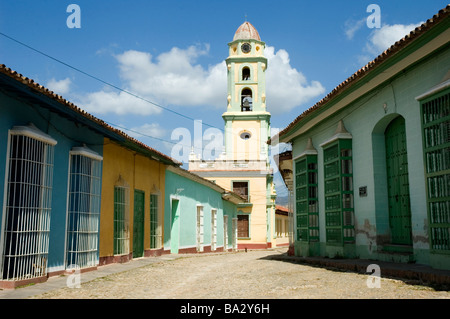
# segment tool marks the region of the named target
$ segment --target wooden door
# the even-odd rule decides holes
[[[389,220],[391,232],[391,244],[412,245],[411,226],[411,216],[410,201],[408,167],[406,138],[405,127],[405,122],[404,118],[400,116],[390,123],[385,132],[386,158],[387,179],[388,189],[389,215]]]
[[[144,216],[145,198],[145,194],[143,191],[135,190],[134,195],[134,205],[133,238],[133,258],[142,257],[144,253]]]

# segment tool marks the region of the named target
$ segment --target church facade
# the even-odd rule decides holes
[[[225,124],[224,151],[216,160],[204,160],[192,153],[189,159],[189,171],[215,182],[219,186],[237,193],[246,198],[246,203],[239,204],[237,217],[238,229],[238,249],[256,249],[274,247],[276,235],[275,230],[275,192],[273,182],[273,173],[270,167],[268,141],[270,134],[270,114],[266,109],[265,80],[265,72],[267,68],[267,59],[264,55],[265,44],[261,39],[257,30],[249,22],[245,22],[237,29],[232,42],[228,43],[229,55],[226,60],[227,70],[227,109],[222,115]]]

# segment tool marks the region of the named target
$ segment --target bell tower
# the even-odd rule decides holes
[[[276,246],[275,219],[275,202],[276,194],[273,182],[273,171],[270,165],[268,139],[270,135],[270,113],[266,111],[266,78],[267,59],[264,55],[265,44],[261,39],[256,29],[248,22],[244,22],[236,31],[232,42],[228,44],[229,55],[226,59],[227,73],[227,105],[226,110],[222,115],[225,123],[224,152],[216,160],[204,160],[193,152],[190,153],[189,171],[209,180],[224,188],[240,195],[244,198],[245,202],[237,204],[237,210],[232,225],[232,233],[237,236],[237,249],[250,248],[255,249],[272,247]],[[225,244],[225,249],[231,248]]]
[[[265,73],[267,66],[267,59],[264,55],[265,44],[261,39],[256,29],[249,22],[245,22],[237,29],[232,42],[228,43],[229,49],[229,55],[226,60],[227,70],[227,110],[222,116],[225,122],[225,150],[228,160],[262,161],[268,159],[268,147],[266,143],[270,133],[270,113],[266,112]]]

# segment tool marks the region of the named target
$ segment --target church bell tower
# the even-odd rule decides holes
[[[270,132],[270,113],[266,112],[265,73],[267,66],[267,59],[264,55],[265,44],[261,39],[256,29],[249,22],[245,22],[237,29],[232,42],[228,43],[229,49],[229,55],[226,60],[227,70],[227,109],[223,116],[225,123],[225,150],[228,160],[243,160],[258,161],[268,159],[268,147],[267,142]]]
[[[227,103],[226,110],[222,115],[225,123],[224,150],[220,157],[214,160],[204,160],[192,152],[190,156],[189,167],[190,171],[206,179],[211,180],[218,185],[242,196],[246,201],[237,205],[236,217],[233,217],[232,232],[237,238],[237,249],[263,249],[276,246],[275,221],[275,202],[276,194],[273,182],[273,171],[270,166],[268,140],[270,133],[270,113],[266,111],[266,78],[267,59],[264,55],[265,44],[261,39],[256,29],[248,22],[244,22],[236,31],[232,42],[228,43],[229,54],[226,59],[227,73]],[[224,249],[230,249],[226,244]]]

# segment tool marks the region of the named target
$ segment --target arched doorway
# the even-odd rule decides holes
[[[411,220],[410,195],[409,190],[409,178],[407,154],[406,134],[405,129],[405,120],[402,116],[398,116],[389,123],[384,133],[385,139],[386,163],[387,188],[389,212],[389,221],[391,244],[396,245],[403,245],[412,246]]]

